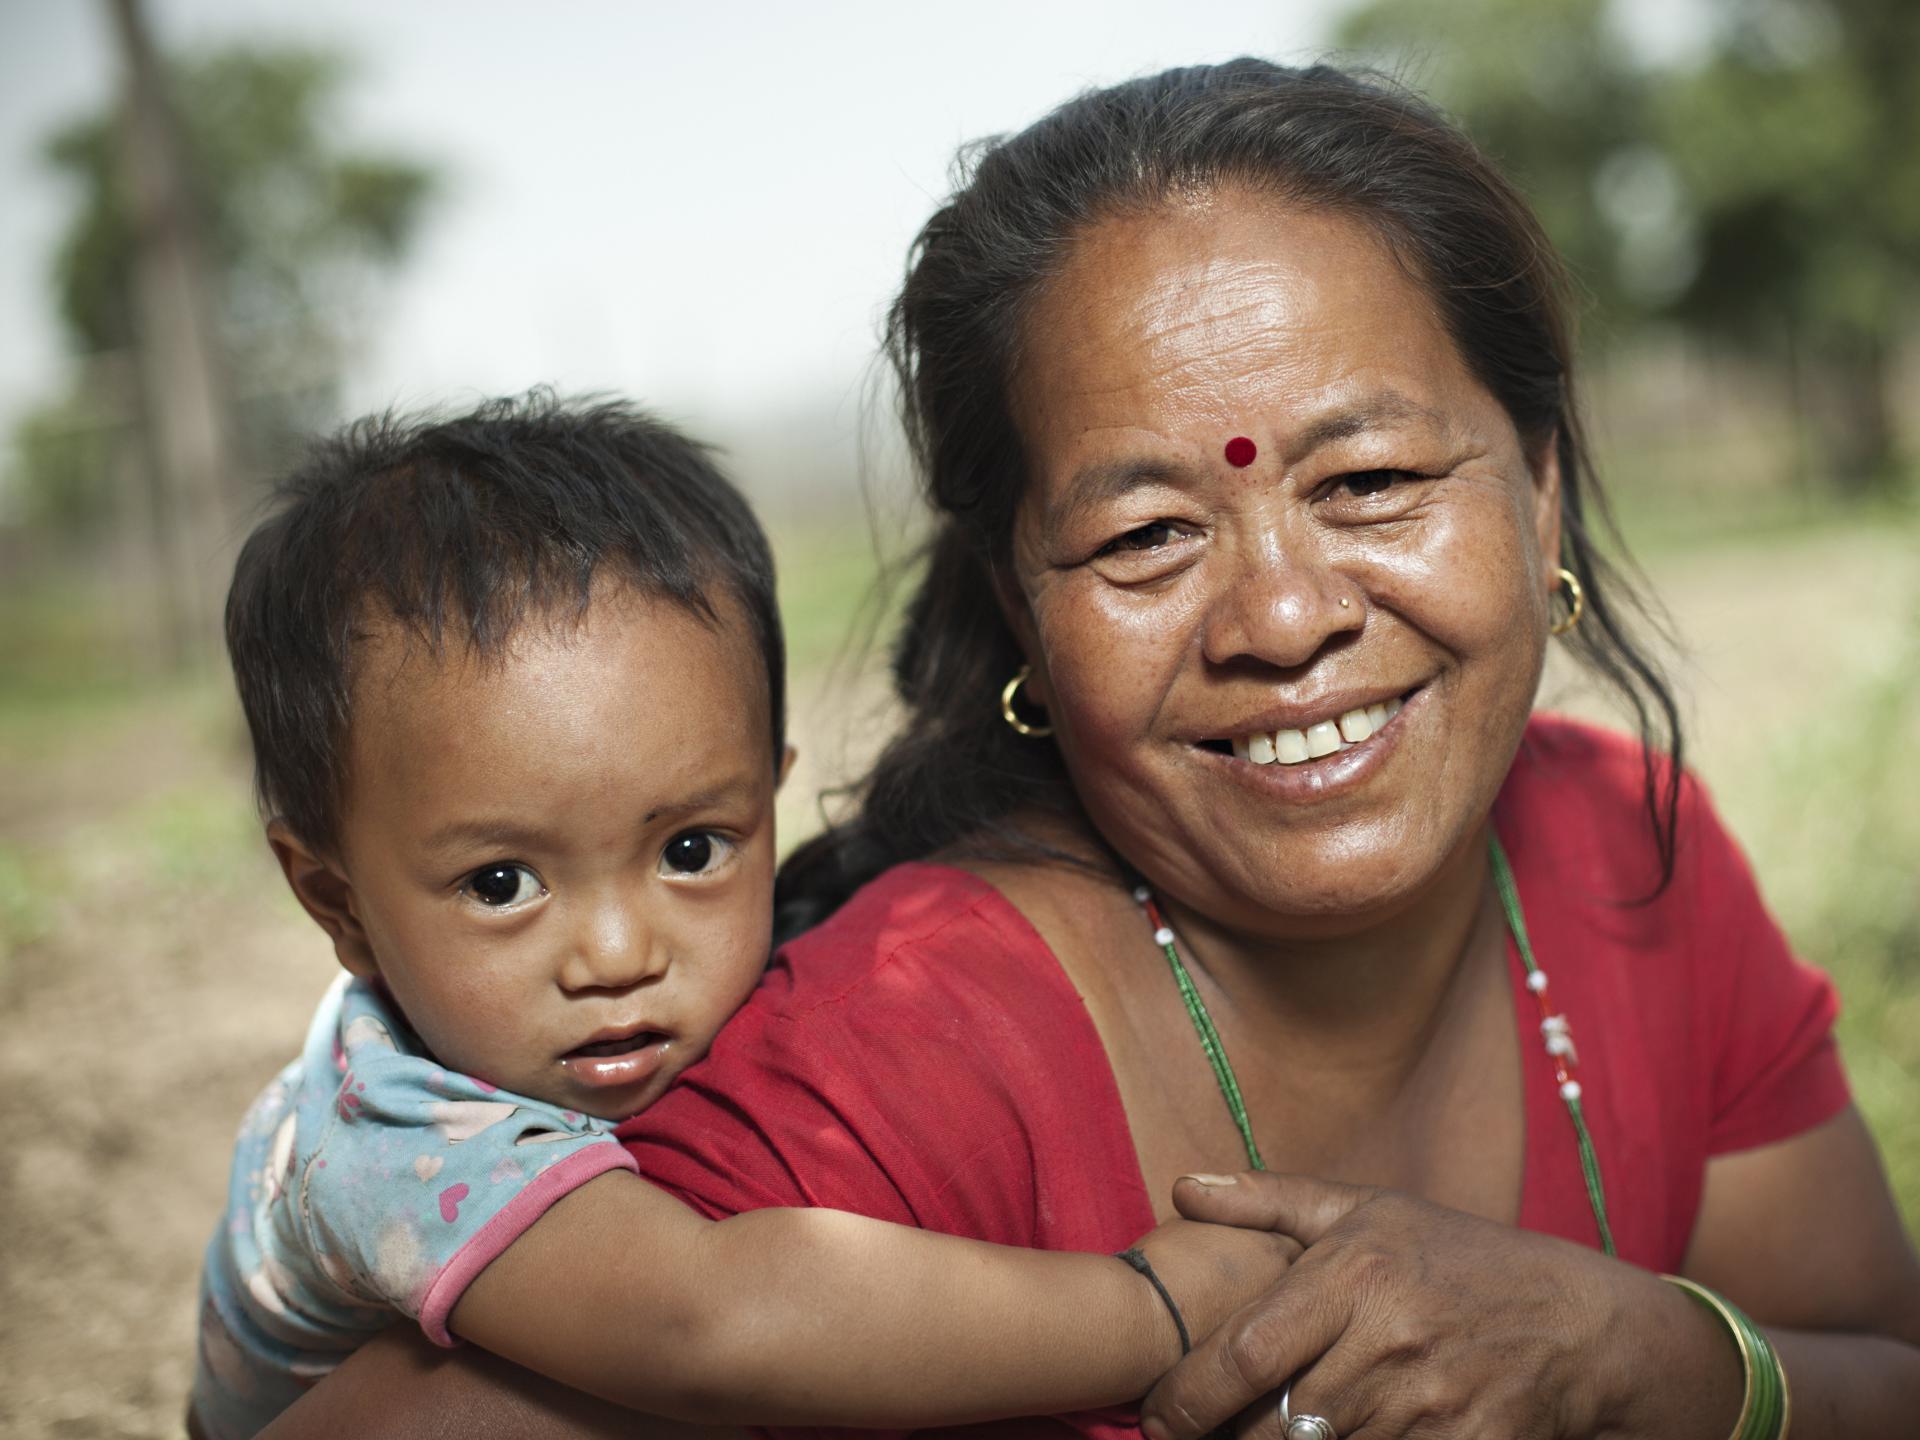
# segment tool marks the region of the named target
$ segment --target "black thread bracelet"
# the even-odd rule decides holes
[[[1160,1298],[1175,1324],[1183,1357],[1192,1351],[1190,1335],[1182,1314],[1166,1286],[1158,1276],[1145,1255],[1137,1248],[1118,1252],[1115,1258],[1124,1262],[1148,1280]]]

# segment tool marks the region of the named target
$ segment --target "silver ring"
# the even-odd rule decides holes
[[[1280,1416],[1285,1440],[1340,1440],[1329,1421],[1318,1415],[1293,1415],[1290,1410],[1291,1380],[1282,1390],[1280,1409]]]

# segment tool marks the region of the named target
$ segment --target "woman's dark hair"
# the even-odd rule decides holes
[[[822,917],[885,866],[960,843],[1033,853],[1007,823],[1014,810],[1077,806],[1055,746],[1020,738],[999,717],[997,694],[1024,659],[995,599],[994,570],[1006,565],[1015,511],[1028,477],[1008,391],[1026,314],[1081,234],[1101,219],[1146,209],[1191,188],[1240,186],[1350,216],[1372,228],[1436,298],[1459,353],[1505,409],[1532,453],[1552,441],[1561,471],[1563,561],[1585,589],[1585,621],[1567,637],[1575,654],[1633,710],[1647,751],[1645,792],[1664,888],[1673,871],[1681,738],[1676,706],[1657,665],[1640,647],[1622,611],[1643,608],[1596,547],[1590,513],[1612,534],[1576,408],[1567,276],[1526,202],[1471,142],[1425,102],[1378,77],[1245,59],[1161,73],[1079,96],[1015,136],[984,142],[963,155],[957,190],[920,231],[885,336],[912,454],[937,523],[893,653],[893,677],[909,716],[861,786],[857,814],[795,853],[781,874],[779,930],[788,934]]]
[[[225,611],[227,644],[253,744],[258,800],[312,846],[334,846],[345,784],[355,651],[371,620],[392,619],[437,655],[449,637],[476,658],[497,657],[527,619],[586,613],[599,576],[669,599],[713,625],[723,623],[713,593],[730,592],[739,603],[767,671],[774,766],[784,751],[784,648],[770,547],[748,504],[712,463],[705,447],[629,404],[611,401],[566,402],[537,390],[522,398],[491,401],[456,417],[380,415],[361,420],[311,446],[303,462],[275,488],[272,513],[256,527],[241,550]]]

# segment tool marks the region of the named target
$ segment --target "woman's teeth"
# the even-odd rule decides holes
[[[1290,765],[1324,757],[1365,741],[1402,709],[1402,700],[1395,699],[1347,712],[1334,720],[1318,722],[1304,729],[1286,729],[1271,733],[1261,732],[1233,738],[1232,748],[1237,757],[1258,764],[1278,763]]]

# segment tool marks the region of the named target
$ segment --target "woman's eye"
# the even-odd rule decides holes
[[[1179,533],[1171,522],[1156,521],[1135,528],[1117,537],[1102,547],[1097,553],[1102,555],[1126,552],[1148,551],[1159,548],[1171,542]]]
[[[485,866],[471,874],[463,884],[463,889],[482,904],[491,908],[507,908],[525,903],[543,894],[544,888],[538,876],[523,864],[500,863]]]
[[[714,869],[724,860],[730,849],[730,842],[712,832],[702,831],[688,831],[675,836],[668,842],[662,854],[661,867],[662,874],[699,875]]]
[[[1387,490],[1398,480],[1413,478],[1410,472],[1399,470],[1381,469],[1356,472],[1340,477],[1335,483],[1351,495],[1360,497],[1378,494]]]

